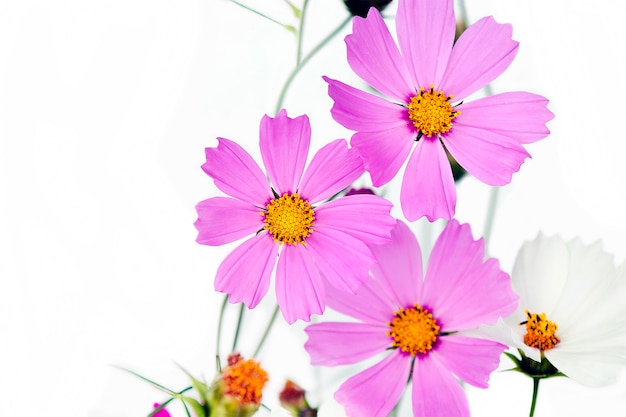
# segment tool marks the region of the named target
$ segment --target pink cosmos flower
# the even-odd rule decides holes
[[[473,241],[469,225],[461,225],[454,219],[446,227],[435,243],[424,278],[419,244],[405,223],[398,222],[392,234],[392,243],[371,248],[378,263],[371,270],[372,278],[353,296],[346,296],[330,289],[328,293],[328,306],[354,318],[358,322],[330,322],[311,325],[305,328],[309,338],[305,345],[314,365],[334,366],[355,363],[384,352],[389,352],[382,361],[346,380],[335,394],[335,399],[345,407],[348,416],[387,416],[399,399],[407,383],[412,375],[412,407],[415,416],[469,416],[468,404],[457,378],[478,387],[487,387],[489,375],[498,365],[500,356],[506,346],[498,343],[465,335],[461,331],[475,328],[483,323],[491,323],[515,310],[518,296],[512,291],[509,276],[501,270],[497,260],[492,258],[484,260],[484,240]]]
[[[172,417],[166,408],[162,408],[162,409],[153,414],[152,417]],[[159,404],[155,402],[153,406],[155,409],[159,407]]]
[[[231,197],[216,197],[200,202],[196,207],[199,216],[195,223],[198,233],[197,243],[216,246],[253,235],[230,253],[219,266],[215,282],[216,291],[228,293],[230,302],[242,302],[250,308],[255,307],[267,292],[272,271],[277,262],[275,287],[278,304],[287,322],[292,323],[299,319],[309,320],[311,314],[321,314],[325,306],[325,280],[338,289],[353,294],[368,279],[368,268],[375,262],[368,244],[387,243],[395,221],[390,215],[391,205],[387,200],[371,195],[356,195],[323,202],[352,183],[364,172],[363,163],[356,150],[348,148],[346,140],[339,139],[327,144],[315,154],[308,167],[304,170],[310,143],[310,125],[306,114],[291,120],[282,109],[275,118],[263,117],[260,128],[260,150],[270,183],[250,155],[233,141],[219,137],[217,148],[206,148],[206,163],[201,167],[215,182],[216,186]]]
[[[348,61],[354,72],[393,102],[356,89],[336,80],[324,77],[329,85],[329,94],[334,101],[332,115],[337,122],[356,132],[350,143],[359,150],[375,186],[384,185],[394,177],[408,157],[401,188],[401,204],[404,215],[410,222],[424,216],[430,221],[440,218],[451,219],[455,213],[456,194],[452,173],[446,154],[446,149],[466,171],[487,184],[496,186],[509,184],[512,175],[529,155],[522,145],[540,140],[550,133],[544,124],[554,116],[546,107],[548,100],[541,96],[525,92],[511,92],[487,97],[466,103],[461,101],[491,82],[509,66],[517,52],[518,42],[511,40],[512,26],[496,23],[492,17],[485,17],[469,27],[454,45],[455,19],[452,0],[399,0],[396,20],[398,48],[379,12],[371,8],[366,18],[354,17],[353,33],[346,37]]]

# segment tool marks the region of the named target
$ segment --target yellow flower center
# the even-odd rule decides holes
[[[450,101],[453,96],[445,96],[442,91],[434,91],[434,87],[432,84],[429,90],[421,88],[419,94],[411,98],[408,107],[409,118],[413,123],[417,130],[427,137],[448,132],[452,127],[452,120],[460,114],[460,111],[454,111]]]
[[[229,360],[229,366],[224,369],[222,376],[224,383],[224,394],[238,399],[241,405],[253,404],[256,405],[260,404],[262,396],[262,390],[268,380],[267,372],[260,367],[259,363],[251,359],[245,360],[238,357],[236,362]]]
[[[440,327],[430,312],[415,302],[414,307],[406,309],[402,308],[394,313],[394,318],[389,324],[390,330],[385,334],[393,338],[392,346],[400,348],[403,351],[413,355],[426,353],[432,349],[437,339]]]
[[[284,193],[281,197],[271,200],[267,205],[265,211],[260,213],[265,217],[264,224],[264,229],[268,231],[273,237],[274,241],[293,245],[300,244],[306,244],[305,240],[312,232],[312,226],[314,222],[314,212],[312,206],[306,201],[301,199],[298,193]]]
[[[558,328],[558,327],[554,322],[547,320],[545,313],[537,314],[531,314],[526,309],[527,320],[519,324],[525,324],[527,332],[524,336],[524,343],[528,346],[537,348],[543,351],[551,349],[561,341],[555,334]]]

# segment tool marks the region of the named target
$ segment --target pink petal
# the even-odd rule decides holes
[[[398,307],[408,307],[421,300],[422,286],[422,266],[421,251],[415,235],[404,222],[398,221],[391,234],[392,242],[384,245],[374,245],[370,247],[377,262],[371,269],[371,273],[374,278],[396,303]]]
[[[201,202],[196,205],[196,209],[198,214],[198,218],[194,224],[199,233],[196,241],[202,244],[216,246],[235,241],[249,235],[253,234],[263,228],[263,219],[258,208],[242,201],[223,197],[215,197]]]
[[[309,338],[304,346],[311,358],[311,365],[337,366],[356,363],[383,352],[391,346],[391,338],[384,334],[389,330],[389,326],[378,324],[328,322],[310,325],[305,330]]]
[[[501,134],[485,130],[465,126],[460,122],[441,139],[450,153],[464,169],[481,181],[489,185],[496,186],[506,185],[510,182],[513,174],[518,171],[526,158],[530,156],[526,150],[517,142]]]
[[[438,86],[447,64],[453,45],[456,25],[452,0],[445,0],[433,1],[423,0],[421,1],[399,1],[396,19],[396,25],[400,48],[409,68],[415,76],[415,85],[427,88],[432,84]]]
[[[491,341],[477,338],[454,335],[439,337],[435,349],[428,354],[436,357],[444,366],[462,380],[477,387],[483,388],[487,388],[490,375],[498,366],[500,361],[500,356],[507,346]]]
[[[417,133],[409,119],[406,108],[389,102],[371,94],[360,91],[338,81],[323,77],[329,84],[329,94],[335,103],[331,111],[334,119],[347,128],[358,131],[352,138],[351,145],[358,149],[365,164],[365,169],[369,171],[375,186],[384,185],[394,177],[406,159],[409,153]]]
[[[162,409],[152,415],[152,417],[172,417],[166,408],[162,408]],[[155,409],[159,407],[159,404],[155,402],[153,406]]]
[[[336,199],[322,205],[315,210],[315,229],[324,228],[330,228],[344,232],[368,244],[382,244],[390,241],[390,233],[396,222],[390,214],[392,203],[380,197],[372,195],[353,195]]]
[[[366,169],[370,174],[373,185],[377,187],[388,183],[397,173],[402,165],[406,160],[416,137],[416,133],[414,129],[407,126],[399,126],[392,129],[374,132],[359,132],[353,135],[351,139],[351,145],[357,149],[363,159]]]
[[[429,354],[424,357],[416,357],[414,363],[412,383],[412,391],[413,413],[415,417],[450,416],[457,416],[462,417],[469,416],[469,406],[463,390],[458,382],[446,367],[438,361],[436,355]]]
[[[311,130],[308,117],[304,115],[292,119],[287,116],[287,112],[283,108],[274,119],[266,115],[262,119],[260,127],[260,147],[262,158],[272,185],[279,194],[296,191],[305,166],[310,144]]]
[[[343,291],[354,294],[361,285],[367,281],[369,267],[374,263],[374,259],[369,248],[361,241],[347,234],[331,229],[314,230],[307,240],[307,249],[311,252],[318,267],[330,284]]]
[[[299,187],[299,191],[302,197],[311,203],[315,203],[330,197],[347,187],[359,177],[364,171],[363,163],[356,150],[347,147],[347,142],[343,139],[337,139],[321,148],[314,156],[305,172]]]
[[[431,222],[440,218],[451,219],[454,215],[456,200],[456,191],[451,168],[443,147],[438,139],[422,137],[417,143],[416,147],[408,162],[401,187],[401,205],[404,216],[408,221],[413,221],[425,216]]]
[[[416,86],[412,83],[412,78],[388,29],[379,12],[372,8],[369,12],[367,18],[353,17],[353,34],[346,37],[348,63],[356,74],[380,92],[402,103],[406,103],[411,94],[416,91]]]
[[[216,291],[227,293],[231,303],[242,302],[250,308],[254,308],[264,296],[268,289],[270,281],[270,276],[275,264],[278,250],[278,246],[267,233],[261,233],[249,239],[233,250],[224,260],[218,268],[215,280],[215,287]]]
[[[456,220],[451,220],[446,226],[437,239],[430,255],[426,276],[428,281],[433,276],[433,282],[425,282],[425,287],[429,287],[434,295],[450,286],[456,286],[460,283],[452,279],[459,279],[465,275],[467,271],[474,269],[482,263],[484,256],[484,242],[482,238],[475,241],[469,224],[461,224]],[[432,295],[426,290],[425,296]],[[442,284],[436,287],[435,284]],[[441,281],[446,279],[446,283]]]
[[[408,118],[408,113],[406,108],[390,102],[378,96],[356,89],[341,82],[327,77],[322,77],[328,84],[328,94],[335,101],[331,111],[334,119],[345,127],[355,131],[382,131],[392,129],[401,126],[408,126],[416,137],[415,129]]]
[[[345,408],[347,415],[351,417],[355,416],[386,417],[399,400],[408,381],[410,369],[410,355],[403,354],[400,350],[396,349],[380,362],[373,366],[353,376],[343,383],[333,397]]]
[[[484,254],[484,243],[482,239],[474,242],[469,225],[461,225],[455,220],[451,220],[437,240],[431,254],[424,284],[423,301],[428,305],[444,331],[454,331],[472,328],[482,324],[494,323],[501,316],[507,316],[516,309],[518,297],[512,290],[509,276],[501,270],[497,261],[492,258],[483,262]]]
[[[454,121],[455,127],[459,124],[497,133],[510,138],[522,144],[531,143],[544,138],[550,133],[545,124],[554,118],[554,114],[547,108],[548,100],[542,96],[526,92],[510,92],[486,97],[460,105],[454,108],[462,113]]]
[[[281,250],[276,273],[276,290],[277,302],[286,321],[291,324],[300,319],[309,322],[311,314],[320,314],[324,311],[325,301],[324,285],[320,276],[319,272],[306,248],[301,245],[292,246],[287,244]]]
[[[468,27],[453,47],[448,66],[441,82],[441,89],[448,95],[453,95],[455,100],[461,100],[488,84],[501,74],[512,62],[517,52],[518,42],[512,40],[512,26],[508,24],[499,24],[491,17],[485,17]]]
[[[265,176],[257,164],[245,150],[235,142],[222,138],[217,138],[219,142],[217,148],[205,148],[206,161],[202,166],[203,170],[214,179],[215,185],[223,192],[231,196],[259,207],[264,207],[268,200],[273,197]]]
[[[393,319],[393,313],[400,307],[397,301],[389,296],[390,291],[383,288],[380,282],[369,278],[366,283],[359,288],[355,294],[348,294],[344,291],[338,289],[330,284],[326,284],[327,305],[334,310],[353,318],[368,323],[378,325],[383,324],[385,325]]]

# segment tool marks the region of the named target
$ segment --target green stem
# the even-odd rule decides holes
[[[167,393],[168,394],[173,396],[177,394],[175,391],[168,388],[154,381],[153,381],[146,377],[136,372],[126,368],[115,365],[111,365],[114,367],[129,373],[139,378],[140,379],[149,383],[155,387]]]
[[[302,52],[302,47],[304,28],[305,19],[307,6],[308,6],[308,0],[304,0],[301,11],[300,25],[298,33],[297,50],[296,62],[296,66],[300,64]]]
[[[530,410],[529,417],[533,417],[535,409],[538,392],[540,378],[534,377],[533,380],[533,392],[531,406]]]
[[[276,306],[270,319],[263,335],[253,355],[253,357],[257,357],[275,321],[279,311],[279,307],[277,306]]]
[[[484,229],[483,236],[485,243],[486,251],[488,254],[489,243],[494,221],[496,209],[498,201],[499,191],[499,187],[495,186],[492,186],[490,193],[488,204],[487,212],[485,220],[485,225]]]
[[[468,17],[466,5],[464,0],[460,0],[458,3],[459,9],[459,15],[460,19],[467,28]]]
[[[176,396],[172,396],[162,403],[149,414],[148,417],[151,417],[162,409],[164,408],[171,402],[175,399],[179,397]],[[181,395],[186,392],[192,389],[193,387],[194,386],[189,386],[178,392],[177,395]]]
[[[228,295],[225,295],[224,298],[221,308],[218,321],[217,337],[216,346],[216,356],[219,362],[220,354],[220,349],[222,329],[224,314],[226,307],[228,303]]]
[[[348,16],[343,22],[306,55],[296,67],[291,72],[285,82],[281,90],[275,109],[275,114],[277,114],[280,110],[283,104],[286,93],[295,77],[308,62],[313,57],[331,40],[352,20],[352,16]]]
[[[397,417],[400,406],[400,402],[402,398],[402,397],[400,398],[396,404],[389,414],[389,416],[387,417]]]
[[[283,23],[272,18],[248,6],[239,2],[240,1],[234,0],[229,0],[233,3],[243,8],[260,16],[266,19],[283,27],[287,27],[290,25],[283,24]]]
[[[238,320],[235,332],[231,353],[233,353],[236,351],[236,347],[237,345],[243,319],[243,317],[245,309],[245,305],[242,303],[240,303],[240,308]]]

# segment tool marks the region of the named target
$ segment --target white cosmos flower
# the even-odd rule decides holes
[[[616,269],[612,256],[604,252],[599,241],[587,246],[577,239],[566,242],[559,237],[546,237],[540,234],[535,240],[525,243],[517,256],[512,275],[512,286],[520,297],[517,311],[493,326],[484,326],[480,331],[496,340],[522,350],[527,357],[540,363],[542,354],[561,372],[579,383],[590,386],[605,385],[614,381],[621,365],[626,364],[626,263]],[[530,324],[523,324],[530,319]]]

